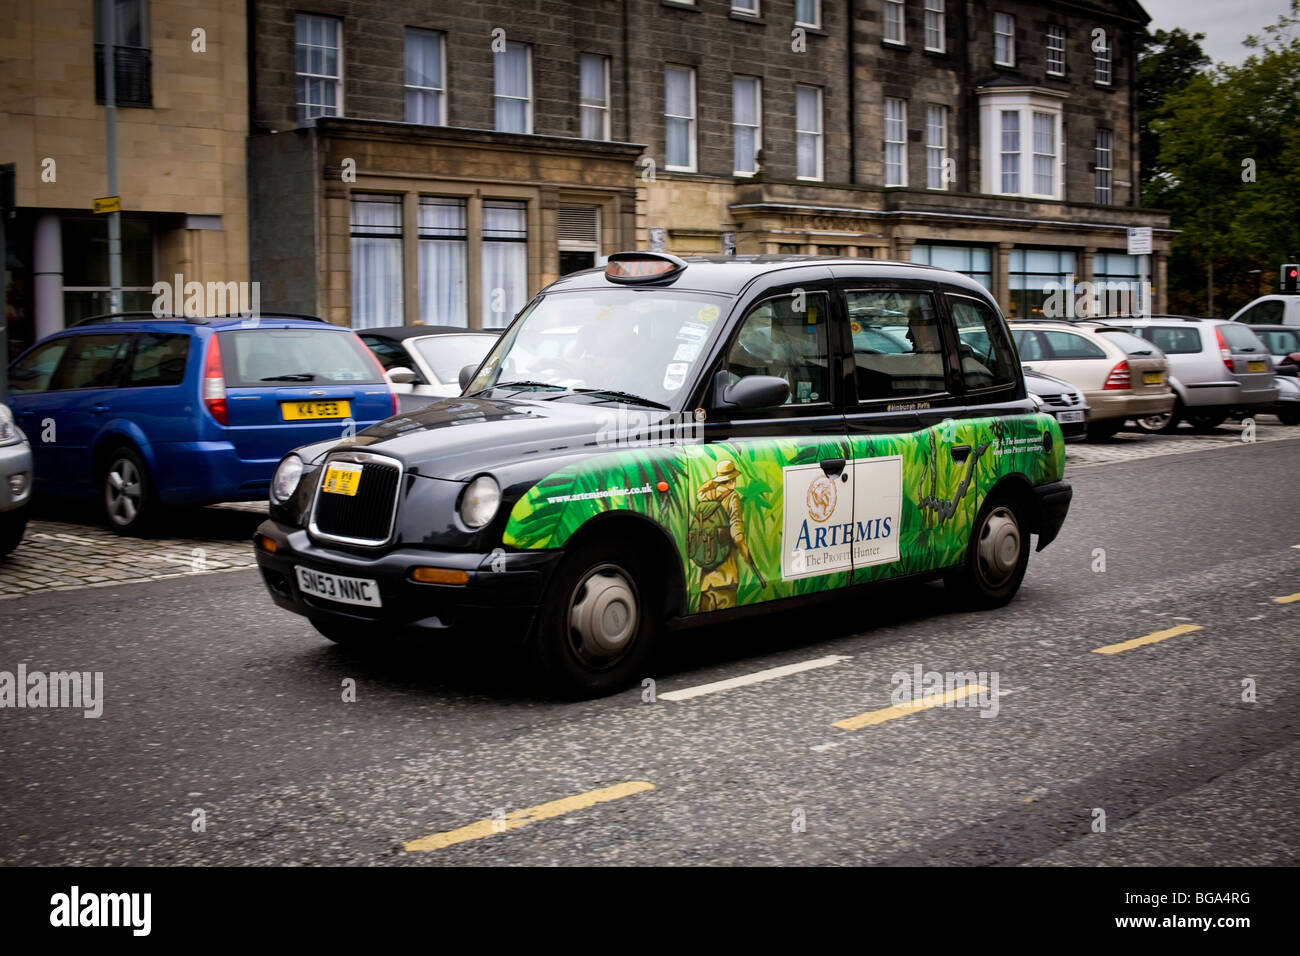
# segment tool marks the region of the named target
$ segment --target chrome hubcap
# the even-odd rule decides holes
[[[1140,424],[1148,429],[1157,430],[1166,427],[1172,417],[1172,413],[1164,413],[1155,415],[1147,416],[1139,420]]]
[[[106,476],[105,496],[109,517],[116,525],[123,526],[130,524],[139,512],[142,493],[141,475],[132,460],[123,458],[113,462]]]
[[[569,610],[569,623],[575,649],[581,657],[594,663],[607,664],[624,652],[635,637],[639,620],[636,591],[621,569],[611,565],[604,565],[590,570],[574,591]]]
[[[995,586],[1000,585],[1013,574],[1018,564],[1022,545],[1020,529],[1013,513],[1007,507],[999,506],[988,515],[980,532],[978,547],[978,557],[982,574],[989,583]]]

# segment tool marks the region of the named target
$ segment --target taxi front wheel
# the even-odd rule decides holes
[[[563,696],[581,699],[610,693],[641,677],[659,625],[661,604],[656,587],[638,559],[618,553],[611,546],[593,543],[579,546],[561,562],[539,612],[533,646],[534,659],[553,690]]]
[[[986,501],[975,522],[964,566],[945,575],[945,587],[954,592],[960,602],[976,608],[993,608],[1002,606],[1009,602],[1018,590],[1026,571],[1030,547],[1030,538],[1023,512],[1011,498],[1003,496]]]

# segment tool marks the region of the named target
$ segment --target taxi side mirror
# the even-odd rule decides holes
[[[756,375],[746,376],[731,385],[726,384],[728,374],[725,370],[720,372],[716,381],[716,394],[721,400],[718,404],[724,408],[729,407],[748,410],[753,410],[782,406],[788,399],[790,394],[789,385],[783,378],[765,375]]]
[[[458,378],[460,388],[463,392],[473,379],[474,374],[478,367],[478,364],[470,364],[465,366],[460,370]]]

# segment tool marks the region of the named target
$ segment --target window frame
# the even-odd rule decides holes
[[[906,46],[906,30],[905,26],[906,14],[906,5],[905,0],[883,0],[884,4],[882,11],[882,42],[893,45],[900,46]],[[895,24],[897,28],[897,37],[888,36],[891,25],[891,14],[897,18]]]
[[[448,113],[447,66],[447,46],[445,31],[408,27],[403,31],[404,45],[404,78],[403,88],[404,92],[413,90],[423,93],[438,93],[438,120],[434,123],[418,123],[408,118],[405,122],[425,126],[446,126]],[[439,47],[440,86],[436,88],[432,87],[414,86],[406,83],[405,68],[405,41],[410,34],[422,34],[436,39]]]
[[[801,181],[812,182],[823,182],[825,177],[824,154],[825,132],[824,91],[822,87],[809,84],[795,84],[796,169],[796,178]],[[816,104],[817,130],[804,130],[799,128],[798,115],[798,98],[800,90],[809,90],[815,92]],[[802,175],[798,168],[798,143],[801,136],[815,136],[816,176]]]
[[[1113,130],[1107,127],[1098,127],[1095,132],[1094,145],[1094,203],[1102,205],[1113,205]],[[1103,136],[1106,142],[1103,147]],[[1103,153],[1105,161],[1103,166]]]
[[[493,131],[516,135],[532,135],[534,128],[534,112],[535,88],[533,72],[533,49],[531,44],[520,41],[507,41],[505,45],[506,49],[499,53],[493,53],[493,78],[494,82],[493,95]],[[522,97],[499,94],[496,89],[497,65],[496,57],[509,54],[511,47],[523,48],[525,55],[526,96]],[[504,99],[514,101],[524,100],[525,106],[525,128],[521,131],[500,129],[498,125],[500,114],[498,107],[499,101]]]
[[[822,0],[807,0],[812,6],[814,17],[813,21],[799,19],[799,0],[795,1],[795,25],[815,29],[821,29],[823,17]]]
[[[320,14],[300,12],[295,14],[295,101],[297,101],[297,81],[301,78],[312,80],[333,80],[336,85],[336,102],[333,113],[308,116],[304,114],[304,109],[313,106],[309,103],[296,103],[299,127],[314,125],[315,120],[323,116],[345,117],[344,23],[342,18]],[[338,72],[336,76],[298,72],[296,63],[297,51],[300,46],[323,49],[335,49],[337,56],[336,60]],[[301,43],[297,38],[297,28],[300,23],[313,20],[333,24],[337,29],[337,47],[320,46],[310,43]]]
[[[1063,77],[1067,76],[1067,34],[1066,29],[1063,25],[1055,23],[1048,23],[1045,39],[1045,71],[1048,76]],[[1053,53],[1059,53],[1059,69],[1053,69]],[[1053,40],[1059,40],[1059,48],[1053,45]]]
[[[938,191],[949,191],[949,186],[945,179],[949,145],[949,109],[946,105],[936,104],[926,104],[926,131],[925,146],[927,181],[927,189]],[[939,185],[935,186],[930,184],[931,158],[937,150],[939,158]],[[931,129],[940,129],[942,142],[939,146],[931,143]],[[931,123],[931,117],[936,111],[943,122],[937,127]]]
[[[1102,50],[1093,50],[1094,64],[1094,83],[1099,86],[1111,86],[1113,82],[1113,59],[1109,34],[1105,33],[1106,41]],[[1104,71],[1105,79],[1102,77]]]
[[[1004,345],[1009,348],[1013,371],[1020,369],[1019,353],[1008,322],[1000,308],[979,297],[967,293],[943,289],[943,298],[950,331],[957,348],[954,372],[960,390],[957,394],[968,403],[973,397],[977,404],[982,404],[981,399],[988,401],[988,397],[996,398],[1002,392],[1015,391],[1018,383],[1023,383],[1023,372],[1019,375],[1013,375],[1011,382],[974,389],[966,387],[965,371],[960,360],[960,334],[953,303],[954,299],[966,300],[984,308],[992,310],[992,314],[1000,320],[1000,325],[1005,337]]]
[[[731,124],[733,141],[733,176],[749,178],[754,176],[759,172],[758,153],[762,151],[763,117],[762,81],[761,77],[742,74],[732,74],[732,120]],[[754,147],[753,170],[743,171],[735,168],[735,130],[739,126],[754,130]],[[755,124],[737,123],[735,90],[737,80],[749,81],[753,86]]]
[[[610,85],[611,73],[610,56],[602,54],[580,52],[578,58],[578,102],[579,134],[584,140],[582,119],[584,110],[600,110],[602,121],[602,135],[598,141],[608,142],[612,139],[611,102],[612,98]],[[603,105],[599,106],[584,103],[581,90],[583,60],[596,59],[601,61],[603,73],[603,90],[604,96]]]
[[[698,171],[698,113],[697,90],[697,72],[695,67],[669,63],[664,66],[664,146],[665,170],[693,173]],[[689,164],[685,166],[668,163],[668,121],[670,120],[687,120]],[[670,72],[687,73],[689,80],[689,102],[691,111],[689,115],[669,114],[668,109],[668,76]]]
[[[853,362],[853,372],[849,377],[852,382],[852,403],[847,395],[844,403],[847,414],[882,410],[876,406],[927,401],[934,405],[948,404],[957,393],[953,391],[952,343],[955,330],[944,299],[944,292],[940,287],[903,284],[885,279],[875,282],[854,276],[838,283],[844,317],[846,358]],[[871,294],[888,292],[925,295],[930,297],[937,330],[943,347],[942,361],[944,386],[941,390],[905,395],[863,398],[858,387],[856,353],[852,343],[852,331],[849,316],[849,296],[856,293]]]
[[[980,101],[981,159],[980,192],[990,195],[1059,202],[1065,201],[1065,171],[1066,145],[1064,137],[1064,97],[1033,90],[1005,90],[991,89],[982,93]],[[1051,136],[1054,153],[1036,153],[1035,113],[1051,117]],[[1037,192],[1035,157],[1052,155],[1052,192]],[[1009,113],[1017,113],[1017,142],[1014,149],[1007,148],[1007,121],[1005,117]],[[1009,173],[1007,158],[1018,154],[1016,190],[1008,188],[1007,177]]]
[[[995,10],[994,17],[994,53],[993,60],[995,66],[1015,67],[1016,63],[1015,34],[1015,15]],[[1009,58],[1005,60],[999,59],[999,38],[1005,38],[1006,46],[1009,53]],[[1001,17],[1009,23],[1009,32],[1004,32],[999,28],[1003,25]]]
[[[929,52],[946,53],[946,0],[923,0],[923,25],[922,29],[924,49]],[[938,45],[933,47],[930,43],[931,21],[932,14],[937,20],[937,25],[934,29],[938,36]],[[933,5],[937,4],[937,10]]]
[[[759,18],[761,15],[761,0],[731,0],[730,7],[730,11],[733,15],[754,18]],[[753,6],[746,6],[745,3],[751,4]]]
[[[908,150],[907,100],[900,97],[884,97],[885,108],[883,130],[883,170],[882,183],[885,188],[907,188],[909,183]],[[901,155],[898,164],[900,171],[900,182],[890,182],[890,146],[901,147]],[[891,122],[901,123],[901,138],[897,140],[889,139]],[[893,120],[890,119],[889,112],[891,104],[896,105],[901,108],[901,115]]]

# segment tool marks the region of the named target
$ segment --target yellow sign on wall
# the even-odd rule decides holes
[[[99,198],[93,199],[93,212],[97,214],[116,212],[121,210],[121,203],[120,196],[113,196],[111,197]]]

